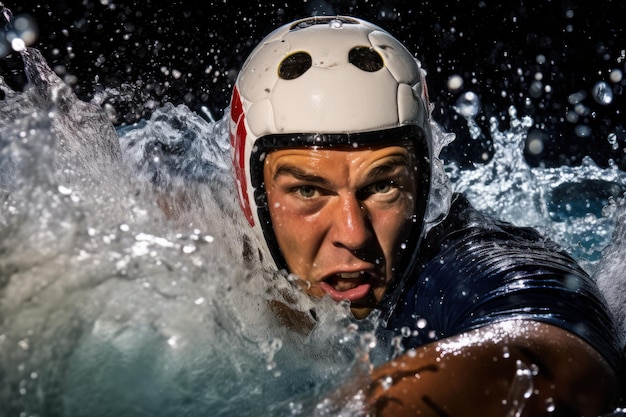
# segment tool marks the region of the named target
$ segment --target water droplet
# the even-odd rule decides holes
[[[587,96],[586,92],[582,91],[579,91],[579,92],[571,94],[568,97],[568,102],[573,105],[577,104],[584,100]]]
[[[480,100],[478,96],[474,92],[468,91],[461,95],[458,99],[454,108],[457,113],[466,118],[472,118],[476,116],[480,110]]]
[[[578,114],[574,111],[568,111],[566,115],[566,120],[571,123],[574,123],[578,122],[579,118]]]
[[[529,95],[534,98],[540,98],[543,93],[543,84],[542,82],[537,80],[533,82],[530,86],[529,91]]]
[[[382,382],[382,386],[384,390],[388,390],[392,385],[393,383],[393,379],[389,376],[385,378],[384,378]]]
[[[608,141],[611,145],[613,150],[617,150],[619,146],[618,142],[617,141],[617,135],[614,133],[610,133],[607,138]]]
[[[580,137],[582,138],[591,136],[591,129],[589,126],[583,125],[577,125],[575,129],[575,134]]]
[[[506,346],[504,346],[503,349],[503,358],[507,359],[510,358],[510,352],[508,347]]]
[[[464,82],[462,77],[458,75],[453,75],[448,78],[447,83],[447,87],[449,91],[453,92],[458,90],[463,87],[463,82]]]
[[[555,411],[555,404],[553,398],[550,397],[546,399],[546,410],[551,413]]]
[[[290,402],[289,404],[289,408],[291,412],[292,415],[301,415],[302,409],[303,411],[303,407],[302,403],[298,403]]]
[[[19,52],[20,52],[26,49],[26,44],[22,38],[16,38],[11,41],[11,49],[12,47],[14,51]]]
[[[527,136],[527,148],[529,152],[534,155],[538,155],[542,153],[544,148],[544,138],[541,132],[537,130],[532,130],[534,131],[529,132]]]
[[[329,24],[330,27],[335,29],[339,29],[343,27],[343,24],[341,20],[337,19],[334,19],[330,21]]]
[[[72,194],[72,190],[71,189],[64,186],[63,185],[59,185],[58,188],[59,193],[63,195],[68,195]]]
[[[377,343],[376,336],[369,332],[362,335],[361,336],[361,346],[367,350],[369,351],[371,349],[375,348]]]
[[[612,103],[613,99],[613,92],[609,84],[603,81],[602,81],[595,84],[592,91],[593,96],[596,101],[597,102],[602,105],[608,105]]]
[[[533,363],[533,364],[530,365],[530,369],[532,376],[536,376],[538,375],[540,370],[538,365],[537,365]]]
[[[621,70],[619,69],[612,69],[610,73],[610,78],[611,82],[616,83],[616,84],[622,81],[623,77],[623,74]]]
[[[178,339],[177,336],[172,336],[167,340],[167,344],[171,347],[176,347]]]

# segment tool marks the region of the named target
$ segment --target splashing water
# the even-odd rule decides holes
[[[118,416],[231,415],[356,415],[362,400],[357,391],[338,399],[326,395],[337,386],[367,378],[367,366],[392,356],[391,348],[374,343],[375,320],[354,323],[345,304],[306,298],[288,278],[248,259],[258,246],[245,224],[232,191],[226,118],[209,124],[184,106],[163,105],[149,120],[115,131],[100,106],[79,101],[48,67],[36,49],[22,52],[31,88],[18,94],[0,81],[4,99],[0,103],[0,402],[8,415]],[[578,168],[532,169],[525,164],[521,150],[531,120],[511,114],[511,130],[499,133],[495,121],[491,127],[497,152],[492,161],[467,172],[449,165],[448,170],[456,190],[465,192],[478,208],[518,224],[535,226],[573,252],[609,286],[617,285],[624,239],[623,219],[610,239],[617,218],[624,219],[619,200],[607,206],[610,198],[623,192],[624,176],[615,169],[603,170],[589,162]],[[308,325],[306,312],[316,306],[318,325],[306,336],[297,330]],[[282,315],[284,304],[302,315]],[[451,138],[435,129],[444,144]]]
[[[229,179],[227,122],[207,123],[184,106],[166,105],[142,124],[116,132],[99,106],[82,102],[52,73],[36,50],[29,49],[22,54],[32,87],[20,94],[0,82],[5,97],[0,106],[0,352],[2,386],[0,401],[6,414],[82,416],[87,415],[162,415],[265,415],[297,405],[304,413],[316,397],[348,376],[359,345],[359,330],[347,333],[348,306],[320,299],[320,325],[307,337],[287,329],[273,312],[282,304],[302,313],[309,310],[314,302],[297,290],[292,282],[260,265],[252,265],[241,256],[243,246],[255,253],[254,237],[247,235]]]
[[[563,246],[581,262],[593,274],[604,248],[610,243],[616,219],[613,213],[615,202],[626,190],[626,174],[613,165],[608,169],[599,168],[590,158],[585,158],[580,167],[532,168],[526,163],[523,151],[529,128],[534,124],[530,117],[518,118],[515,108],[508,110],[511,119],[509,131],[498,131],[498,123],[494,117],[490,122],[490,132],[494,142],[494,154],[492,159],[487,163],[462,172],[452,163],[447,168],[456,191],[465,193],[477,208],[496,217],[520,226],[534,227]],[[474,120],[468,120],[468,125],[478,128]]]

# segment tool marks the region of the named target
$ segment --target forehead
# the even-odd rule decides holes
[[[363,146],[357,147],[345,146],[328,148],[318,147],[298,147],[274,150],[266,156],[265,164],[266,168],[272,169],[284,164],[297,164],[311,167],[315,167],[331,169],[336,164],[347,164],[351,165],[366,164],[375,164],[380,161],[385,161],[393,160],[395,164],[413,165],[415,160],[414,149],[411,142],[407,141],[392,145],[378,146]]]

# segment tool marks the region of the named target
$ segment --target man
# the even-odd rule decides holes
[[[572,259],[535,232],[488,219],[475,211],[463,197],[456,195],[449,208],[449,195],[439,181],[444,176],[436,154],[440,148],[432,132],[426,86],[420,65],[394,37],[368,22],[348,17],[322,17],[299,20],[275,30],[251,53],[236,81],[231,108],[231,140],[237,184],[242,210],[277,266],[299,276],[306,284],[304,291],[314,297],[330,296],[337,301],[348,300],[355,318],[365,318],[375,309],[381,311],[381,325],[402,335],[407,353],[373,371],[371,384],[363,389],[366,411],[379,415],[494,415],[597,415],[610,409],[619,394],[618,375],[622,359],[614,325],[593,283]]]

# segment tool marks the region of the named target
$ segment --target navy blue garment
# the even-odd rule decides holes
[[[455,195],[450,212],[446,219],[428,233],[422,245],[418,267],[414,280],[408,284],[386,327],[404,335],[405,347],[411,348],[507,319],[528,319],[552,324],[579,336],[597,350],[617,370],[622,369],[622,353],[614,319],[609,312],[595,283],[574,260],[555,244],[543,237],[534,229],[516,227],[508,223],[496,221],[476,211],[462,195]]]

